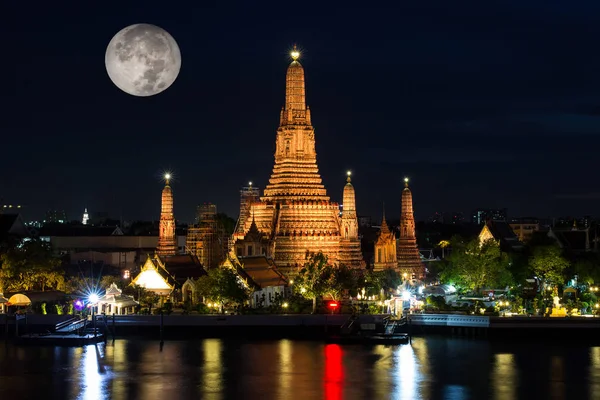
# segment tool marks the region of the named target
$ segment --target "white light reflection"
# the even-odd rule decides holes
[[[291,383],[293,371],[292,350],[292,344],[290,340],[284,339],[279,342],[279,366],[277,370],[279,375],[278,399],[288,399],[290,396]]]
[[[517,393],[518,379],[515,359],[513,354],[496,354],[495,357],[491,380],[492,380],[492,390],[494,397],[499,400],[508,399],[513,399],[517,397]]]
[[[77,398],[81,400],[100,400],[109,398],[109,391],[107,385],[110,381],[110,375],[103,364],[102,355],[102,350],[100,346],[92,345],[84,346],[81,356],[81,360],[79,378],[81,392]]]
[[[414,351],[410,345],[400,345],[394,355],[394,367],[395,365],[394,378],[395,394],[392,398],[399,399],[418,399],[417,390],[417,384],[421,379],[417,361]]]
[[[222,349],[222,343],[220,339],[206,339],[203,343],[204,365],[203,363],[202,369],[203,383],[201,389],[201,399],[221,399],[223,396],[223,374],[221,357]]]

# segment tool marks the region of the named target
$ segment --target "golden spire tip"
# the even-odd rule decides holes
[[[293,49],[290,54],[293,60],[296,61],[300,56],[300,52],[298,50],[296,45],[294,45]]]

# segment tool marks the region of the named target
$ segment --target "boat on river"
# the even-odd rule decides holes
[[[389,316],[362,315],[360,316],[353,316],[341,327],[339,335],[332,335],[327,338],[327,343],[350,344],[386,344],[393,345],[410,343],[410,335],[406,318],[398,320],[393,319]]]

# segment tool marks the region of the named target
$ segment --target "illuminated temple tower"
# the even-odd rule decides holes
[[[250,204],[251,210],[240,210],[239,228],[234,235],[234,240],[242,240],[254,221],[259,231],[265,234],[269,241],[268,254],[272,255],[278,268],[289,269],[304,264],[308,253],[321,251],[328,256],[331,263],[350,262],[352,267],[361,267],[358,258],[362,261],[360,244],[357,240],[355,210],[348,211],[346,219],[340,216],[339,204],[330,201],[319,173],[316,157],[314,128],[311,124],[310,109],[306,106],[304,69],[298,61],[299,53],[295,48],[291,55],[293,59],[287,70],[285,103],[280,114],[280,123],[276,137],[275,164],[268,184],[264,190],[264,196]],[[342,221],[347,221],[343,229],[348,228],[348,237],[341,241]],[[350,215],[354,215],[354,226],[350,221]],[[352,204],[354,204],[354,191],[352,187]]]
[[[397,257],[399,272],[404,275],[406,273],[410,279],[413,274],[416,279],[424,279],[425,271],[424,264],[422,263],[416,240],[414,214],[413,210],[412,195],[408,185],[408,178],[404,178],[405,186],[402,193],[402,201],[400,221],[400,235],[397,244]]]
[[[339,263],[349,266],[363,266],[364,262],[361,250],[361,245],[358,233],[358,222],[356,210],[355,190],[351,182],[351,172],[347,171],[347,182],[343,190],[343,205],[340,221],[341,232],[339,254]]]
[[[173,211],[173,196],[170,184],[170,174],[165,174],[165,186],[162,192],[161,213],[159,228],[159,238],[156,253],[161,256],[173,255],[176,254],[176,248],[175,223]]]

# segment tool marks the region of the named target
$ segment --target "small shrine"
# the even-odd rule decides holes
[[[105,295],[98,300],[97,307],[99,313],[122,315],[132,314],[135,313],[138,302],[134,300],[133,296],[125,295],[122,294],[122,290],[117,287],[115,283],[112,283],[106,291]]]

